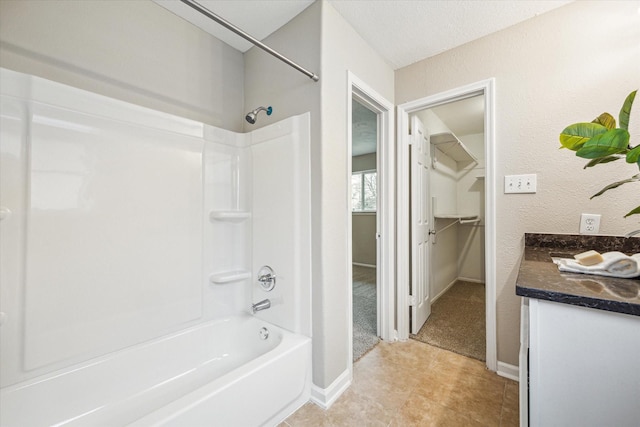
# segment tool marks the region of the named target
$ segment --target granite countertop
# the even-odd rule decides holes
[[[516,284],[516,294],[521,296],[640,316],[640,278],[630,279],[623,279],[583,274],[561,273],[552,261],[551,256],[571,258],[576,254],[593,249],[599,252],[619,251],[627,254],[640,253],[640,238],[630,238],[607,236],[564,235],[548,234],[535,234],[525,233],[525,248]]]

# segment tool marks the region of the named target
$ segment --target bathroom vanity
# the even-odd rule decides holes
[[[588,426],[637,426],[640,419],[640,315],[640,279],[621,279],[582,274],[560,273],[550,257],[554,256],[569,257],[589,249],[605,252],[617,250],[628,254],[640,252],[640,239],[597,236],[526,234],[524,252],[517,279],[516,294],[522,296],[520,370],[520,424],[535,426],[573,425]]]

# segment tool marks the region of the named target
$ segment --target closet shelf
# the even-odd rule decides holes
[[[478,160],[458,138],[451,132],[432,134],[430,137],[430,141],[432,145],[444,154],[457,162],[459,168],[472,164],[477,164]],[[437,160],[435,153],[432,153],[432,159],[434,168]]]
[[[243,280],[251,278],[251,272],[247,270],[236,270],[234,271],[227,271],[214,274],[211,275],[210,278],[211,283],[218,284],[224,284]]]
[[[251,217],[251,213],[248,211],[211,211],[209,216],[210,220],[238,222],[245,220]]]

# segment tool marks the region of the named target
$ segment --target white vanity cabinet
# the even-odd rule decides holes
[[[640,316],[625,314],[532,298],[523,298],[521,342],[521,425],[542,426],[599,426],[640,426]],[[528,389],[526,379],[528,366]]]

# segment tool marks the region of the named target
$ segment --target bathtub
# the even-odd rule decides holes
[[[311,379],[311,340],[307,337],[291,333],[249,315],[244,315],[204,323],[171,335],[138,345],[71,367],[3,388],[0,392],[0,426],[5,427],[56,426],[251,426],[276,425],[309,399]]]

